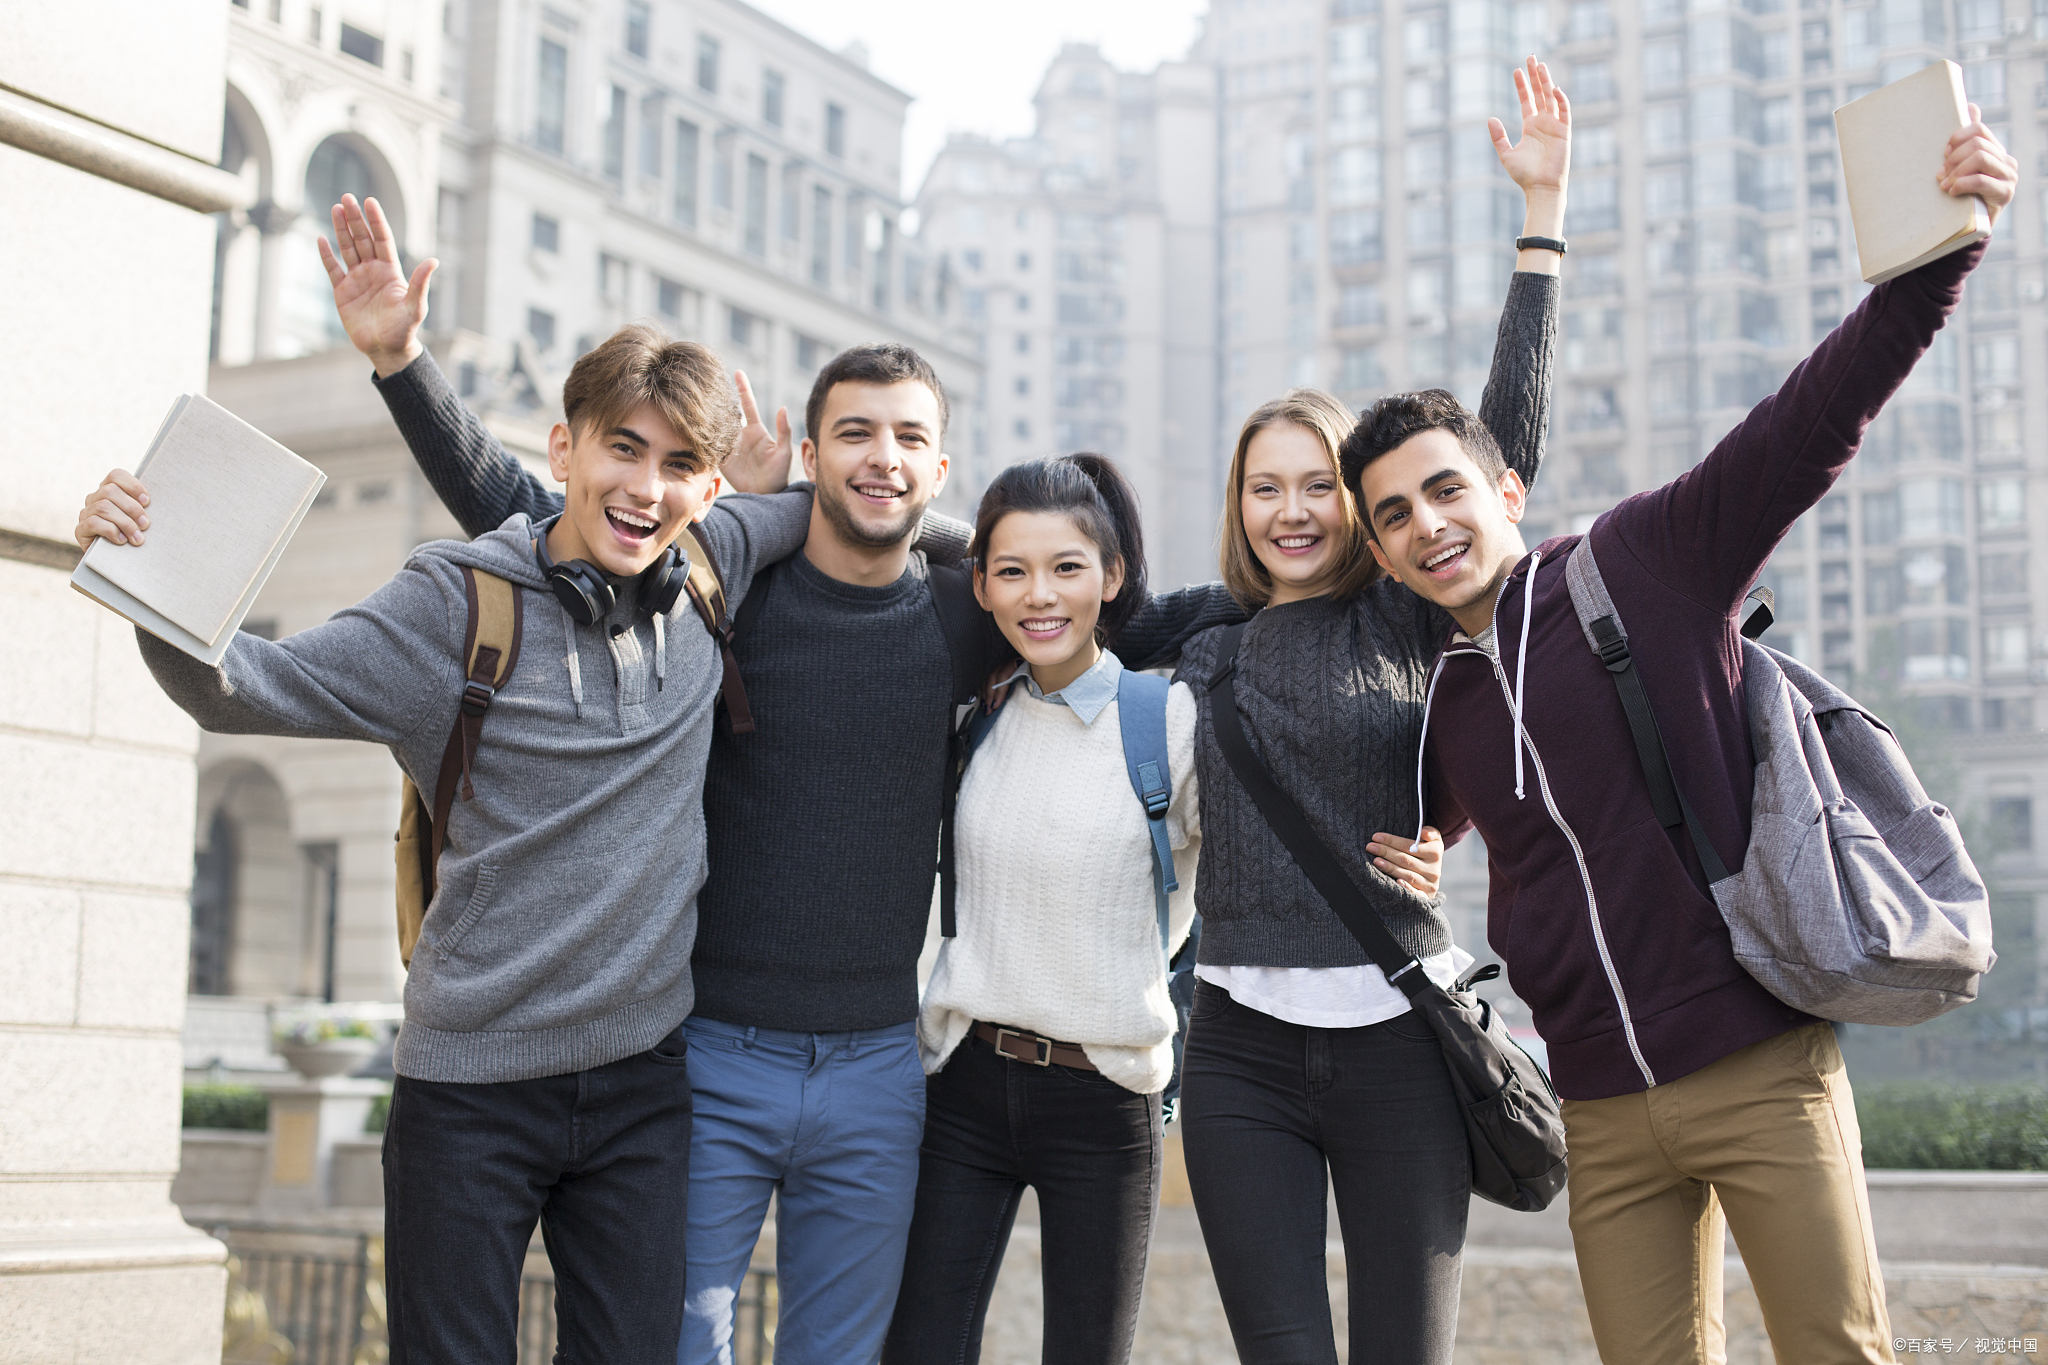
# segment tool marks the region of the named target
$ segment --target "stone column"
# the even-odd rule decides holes
[[[279,354],[277,344],[287,234],[299,215],[297,210],[283,207],[271,201],[264,201],[248,211],[250,220],[260,233],[254,329],[254,356],[259,360],[276,358]]]
[[[9,276],[10,326],[0,342],[0,635],[10,641],[0,674],[0,1365],[93,1360],[195,1365],[220,1360],[224,1251],[181,1220],[167,1193],[179,1161],[180,1054],[192,860],[194,727],[165,701],[141,665],[130,627],[68,589],[72,528],[81,499],[112,464],[134,465],[178,393],[205,390],[215,226],[210,214],[238,206],[235,182],[211,166],[220,148],[226,7],[215,0],[77,0],[10,11],[0,70],[0,242],[33,268]]]

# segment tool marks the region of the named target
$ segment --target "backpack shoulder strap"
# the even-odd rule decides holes
[[[471,776],[484,716],[516,665],[523,636],[523,593],[506,579],[463,566],[467,619],[461,664],[465,677],[458,714],[444,753],[436,785],[430,854],[423,842],[424,883],[429,901],[435,888],[438,859],[446,841],[448,819],[459,786],[463,800],[474,798]]]
[[[1126,668],[1119,676],[1117,694],[1122,744],[1128,779],[1146,813],[1152,850],[1155,903],[1163,952],[1170,944],[1168,892],[1179,890],[1166,823],[1172,795],[1166,724],[1170,685],[1169,680]]]
[[[1677,788],[1657,723],[1639,674],[1634,670],[1626,633],[1599,571],[1592,549],[1591,534],[1586,534],[1569,555],[1566,565],[1567,582],[1576,614],[1588,644],[1612,677],[1625,713],[1659,822],[1667,829],[1686,826],[1709,885],[1725,878],[1729,873],[1682,792]]]
[[[734,733],[751,733],[755,728],[733,647],[737,624],[728,616],[725,589],[711,547],[699,524],[692,521],[681,545],[689,566],[685,589],[700,617],[720,649],[723,670],[721,694]],[[757,591],[749,595],[749,603],[765,598],[765,572],[756,578]]]

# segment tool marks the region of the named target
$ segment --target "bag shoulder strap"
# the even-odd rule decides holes
[[[1218,744],[1237,779],[1276,835],[1320,894],[1385,975],[1386,980],[1413,998],[1432,984],[1416,958],[1398,943],[1352,878],[1310,826],[1299,805],[1280,788],[1252,748],[1237,707],[1234,686],[1235,660],[1247,623],[1228,626],[1221,635],[1217,671],[1209,684],[1212,720]]]
[[[473,799],[472,772],[483,721],[498,691],[510,677],[518,660],[523,634],[523,593],[505,578],[463,566],[467,619],[461,663],[465,678],[459,710],[439,769],[433,810],[431,843],[422,841],[423,884],[428,902],[434,893],[438,860],[446,841],[448,820],[459,787],[463,800]]]
[[[1170,680],[1125,668],[1119,676],[1117,694],[1123,755],[1130,783],[1147,816],[1153,860],[1155,906],[1163,953],[1170,945],[1168,893],[1179,889],[1165,817],[1173,799],[1167,736],[1167,709],[1170,693]]]
[[[689,566],[685,589],[704,625],[719,646],[722,662],[721,695],[734,733],[753,733],[755,726],[733,647],[737,625],[728,615],[725,589],[711,546],[699,523],[691,522],[681,545]],[[765,597],[765,572],[756,578],[757,591],[749,595],[749,604]]]
[[[1651,705],[1629,651],[1626,633],[1596,564],[1590,534],[1583,536],[1566,562],[1567,583],[1579,623],[1590,647],[1611,676],[1624,709],[1657,817],[1664,828],[1686,827],[1709,885],[1727,877],[1728,871],[1682,791],[1678,789]]]

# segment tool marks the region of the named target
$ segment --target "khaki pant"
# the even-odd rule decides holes
[[[1692,1074],[1642,1093],[1563,1104],[1570,1151],[1570,1224],[1595,1340],[1607,1365],[1723,1365],[1726,1359],[1722,1306],[1723,1209],[1754,1286],[1776,1358],[1783,1365],[1831,1365],[1892,1361],[1883,1286],[1875,1249],[1854,1104],[1832,1028],[1825,1023],[1806,1026],[1740,1050]]]

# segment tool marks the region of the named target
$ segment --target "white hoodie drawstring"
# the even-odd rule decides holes
[[[570,677],[572,693],[576,714],[580,720],[583,700],[583,692],[580,671],[580,645],[577,635],[575,622],[564,606],[561,611],[569,646],[565,661]]]
[[[1417,748],[1416,788],[1418,801],[1418,831],[1410,849],[1411,854],[1419,852],[1427,816],[1424,798],[1424,756],[1426,752],[1427,734],[1434,693],[1443,670],[1444,659],[1440,656],[1431,675],[1426,697],[1420,737]]]
[[[1523,719],[1526,658],[1532,616],[1534,582],[1541,555],[1540,550],[1533,553],[1525,585],[1525,596],[1521,635],[1518,643],[1515,694],[1513,711],[1516,779],[1515,793],[1518,800],[1525,799],[1524,782],[1524,750],[1526,735]]]
[[[656,659],[657,691],[663,690],[665,682],[666,658],[665,615],[656,611],[653,615],[653,625],[656,647]]]

